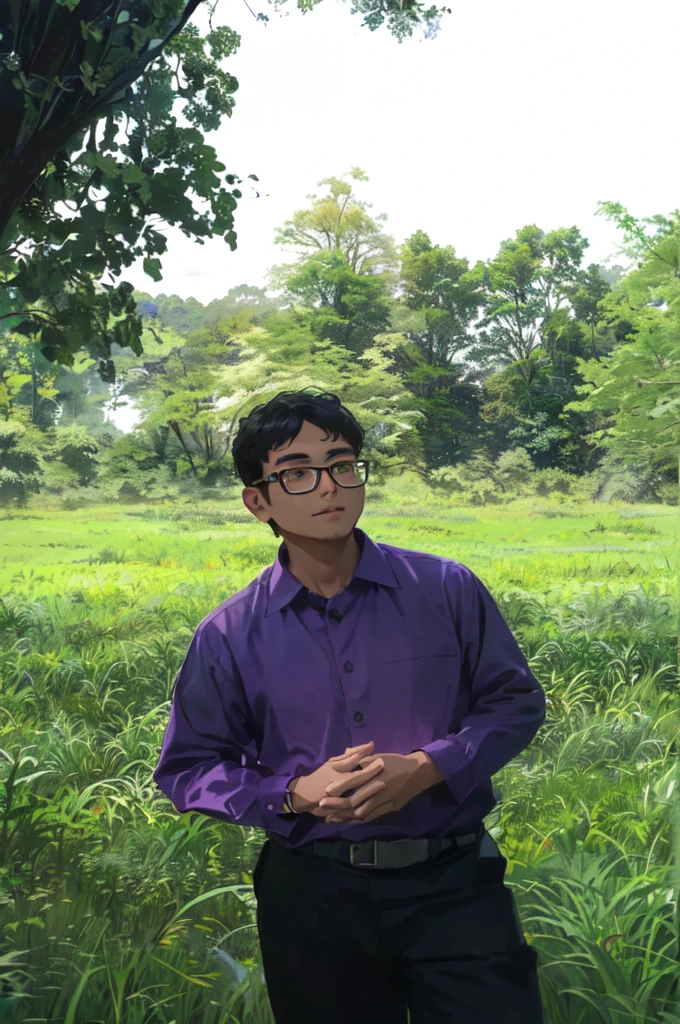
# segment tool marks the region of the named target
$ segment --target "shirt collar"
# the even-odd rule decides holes
[[[353,533],[362,553],[348,586],[357,578],[373,583],[400,589],[400,585],[389,563],[385,552],[361,529],[355,527]],[[290,603],[301,589],[306,589],[303,585],[287,568],[289,558],[285,540],[280,546],[269,577],[269,591],[265,615],[269,616],[277,612]]]

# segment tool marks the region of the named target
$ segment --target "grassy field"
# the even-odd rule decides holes
[[[170,506],[24,510],[0,515],[0,1020],[75,1024],[268,1024],[271,1020],[260,968],[251,877],[264,834],[195,815],[179,815],[151,780],[166,724],[174,679],[197,623],[274,560],[280,541],[244,509],[238,491],[225,498]],[[548,697],[547,720],[528,749],[493,779],[502,799],[485,822],[504,853],[527,940],[538,948],[546,1024],[680,1024],[680,818],[679,789],[680,681],[678,670],[678,508],[664,506],[584,505],[558,500],[479,508],[457,508],[438,498],[410,500],[406,483],[390,502],[369,501],[359,525],[376,541],[452,557],[470,567],[490,589]]]

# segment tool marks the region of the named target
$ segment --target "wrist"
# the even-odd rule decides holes
[[[299,813],[295,809],[292,803],[292,793],[287,789],[285,790],[282,812],[288,815],[295,813]]]
[[[425,751],[421,750],[414,750],[407,756],[418,765],[421,766],[431,763],[431,759]]]
[[[417,772],[422,781],[422,787],[423,791],[443,781],[443,777],[438,767],[427,752],[421,750],[417,750],[412,752],[409,756],[418,766]]]
[[[300,809],[296,803],[295,793],[298,784],[301,777],[296,777],[290,780],[286,788],[289,804],[295,813],[301,813]]]

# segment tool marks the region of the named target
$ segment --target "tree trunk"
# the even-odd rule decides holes
[[[186,445],[179,426],[176,420],[169,420],[169,425],[176,434],[187,456],[192,472],[196,479],[198,479],[198,474],[190,452]]]
[[[37,415],[37,386],[35,366],[35,354],[33,350],[31,353],[31,365],[32,387],[32,404],[31,421],[35,426]]]

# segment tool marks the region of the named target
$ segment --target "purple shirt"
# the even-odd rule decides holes
[[[282,541],[275,562],[203,619],[197,627],[176,680],[169,720],[153,779],[180,813],[194,811],[223,821],[276,833],[280,845],[294,848],[314,840],[422,837],[472,832],[496,804],[491,778],[529,745],[545,718],[545,695],[488,590],[470,569],[452,559],[373,542],[363,530],[353,529],[362,554],[349,584],[329,600],[313,593],[288,571],[287,545]],[[427,751],[444,778],[401,808],[367,823],[329,823],[308,813],[294,815],[281,813],[286,787],[292,777],[310,774],[330,757],[373,739],[373,754]]]

